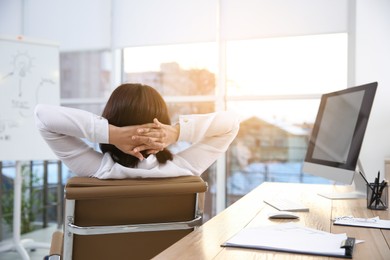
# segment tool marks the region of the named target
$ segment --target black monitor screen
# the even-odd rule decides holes
[[[355,170],[360,151],[374,98],[377,86],[376,82],[372,83],[322,95],[320,106],[309,143],[305,161],[308,162],[351,170]]]

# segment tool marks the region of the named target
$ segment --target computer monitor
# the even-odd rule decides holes
[[[337,183],[348,184],[353,184],[353,191],[346,193],[339,193],[319,194],[332,199],[360,198],[366,196],[366,183],[363,176],[358,172],[360,171],[364,174],[363,169],[357,169],[361,149],[373,102],[377,87],[377,81],[369,84],[348,88],[343,90],[325,94],[322,95],[318,112],[308,145],[306,156],[303,165],[303,172],[333,180]]]

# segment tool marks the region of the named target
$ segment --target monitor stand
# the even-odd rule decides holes
[[[367,198],[367,186],[366,175],[365,177],[362,170],[358,171],[360,170],[355,171],[355,172],[352,184],[349,186],[343,185],[339,185],[335,184],[334,187],[335,190],[340,189],[347,189],[351,190],[347,192],[343,191],[338,192],[338,191],[333,192],[329,193],[322,193],[317,195],[319,195],[326,198],[334,200],[339,199],[358,199]],[[358,168],[362,169],[362,167],[359,159],[358,162]]]

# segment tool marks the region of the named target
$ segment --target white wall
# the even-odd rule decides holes
[[[384,158],[390,158],[390,0],[357,0],[356,17],[356,40],[355,73],[355,84],[362,84],[377,81],[379,84],[369,122],[361,154],[361,159],[365,173],[368,177],[369,181],[373,181],[378,171],[381,171],[382,179],[384,175]]]
[[[14,1],[15,0],[0,0],[0,35],[7,35],[5,36],[17,35],[21,34],[23,21],[22,13],[23,13],[22,5],[22,1],[18,0]]]

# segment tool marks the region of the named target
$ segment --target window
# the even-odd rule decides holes
[[[306,152],[307,144],[312,126],[316,116],[321,94],[345,88],[347,84],[347,34],[327,34],[320,35],[236,41],[227,43],[227,109],[237,111],[242,117],[242,121],[239,134],[229,150],[227,180],[227,206],[235,201],[263,182],[268,181],[320,183],[328,183],[328,180],[302,173],[301,168]]]
[[[107,97],[111,92],[111,84],[110,80],[111,70],[111,56],[109,51],[87,51],[85,52],[73,52],[61,53],[60,57],[61,93],[61,99],[70,99],[75,98],[80,99],[103,98]]]
[[[259,95],[263,96],[276,95],[300,95],[329,92],[333,90],[337,90],[346,86],[347,64],[347,34],[342,33],[338,34],[333,34],[306,36],[288,37],[235,41],[227,42],[227,62],[228,96],[253,95]]]
[[[321,94],[346,87],[347,77],[347,34],[328,34],[320,35],[235,41],[226,42],[226,68],[226,86],[219,86],[216,81],[218,68],[218,57],[217,43],[202,43],[124,48],[124,70],[123,81],[144,83],[156,88],[164,97],[168,104],[173,122],[179,114],[212,112],[216,110],[217,88],[225,88],[227,94],[225,98],[227,109],[235,111],[242,116],[240,131],[227,153],[227,174],[226,178],[227,206],[264,181],[271,181],[323,183],[328,181],[300,172],[307,145],[308,139],[317,111]],[[201,176],[209,182],[208,200],[206,204],[206,216],[211,217],[215,214],[216,186],[216,164]]]

